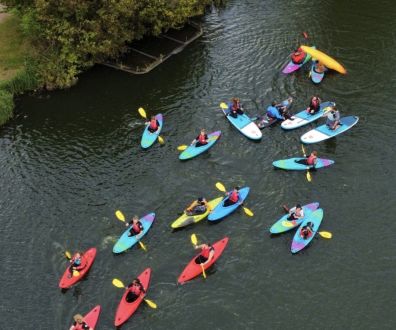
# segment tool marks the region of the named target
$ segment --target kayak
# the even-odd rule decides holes
[[[84,268],[78,271],[80,273],[76,276],[72,274],[71,274],[69,270],[69,266],[68,266],[63,275],[59,283],[59,287],[62,289],[67,289],[79,281],[84,277],[91,267],[95,259],[97,251],[96,248],[90,248],[82,254],[83,258],[84,261],[85,259],[86,264]]]
[[[223,197],[219,197],[217,198],[212,200],[208,202],[209,206],[209,208],[205,213],[197,215],[191,216],[190,216],[186,214],[184,212],[182,216],[181,216],[171,224],[171,227],[175,229],[177,228],[181,228],[191,224],[196,223],[200,221],[206,217],[210,212],[212,210],[223,200]]]
[[[315,202],[302,206],[302,207],[304,214],[304,218],[293,221],[286,220],[289,216],[289,214],[286,214],[279,219],[276,223],[274,223],[270,229],[270,233],[273,234],[277,234],[285,232],[290,230],[300,225],[305,219],[309,218],[313,211],[314,211],[319,208],[319,203]]]
[[[185,268],[181,274],[178,279],[178,283],[183,284],[188,281],[202,274],[202,267],[195,262],[196,258],[198,258],[200,254],[197,254],[188,264]],[[218,241],[212,245],[214,249],[214,255],[212,260],[203,266],[204,269],[206,270],[211,267],[222,254],[227,244],[229,239],[228,237],[224,237],[222,240]]]
[[[318,50],[313,47],[306,46],[302,45],[301,47],[303,51],[315,58],[321,62],[328,68],[337,71],[342,74],[346,74],[347,73],[344,67],[334,59],[319,50]]]
[[[135,235],[131,236],[128,236],[131,227],[129,226],[127,230],[124,232],[116,243],[113,248],[113,253],[121,253],[130,248],[138,242]],[[143,235],[139,238],[142,238],[148,231],[152,225],[154,220],[155,220],[155,213],[149,213],[141,218],[139,221],[140,221],[143,227]]]
[[[130,303],[126,301],[126,297],[129,291],[130,290],[126,289],[117,308],[114,323],[116,327],[120,326],[128,320],[135,312],[143,300],[145,295],[141,294],[136,300]],[[147,294],[147,292],[149,285],[151,274],[151,269],[147,268],[137,277],[140,281]]]
[[[309,144],[320,142],[334,137],[342,133],[343,133],[351,128],[359,121],[359,117],[355,116],[348,116],[340,118],[341,126],[334,130],[329,129],[326,124],[324,124],[304,134],[300,138],[302,143]]]
[[[262,138],[262,134],[260,130],[253,120],[244,113],[245,114],[239,115],[238,113],[237,118],[227,115],[229,111],[228,109],[222,109],[223,112],[226,117],[231,123],[234,127],[235,127],[244,135],[249,138],[253,140],[258,140]]]
[[[312,240],[318,230],[319,227],[323,218],[323,209],[317,209],[317,210],[311,213],[310,216],[303,221],[300,226],[297,230],[294,236],[291,247],[291,251],[292,253],[296,253],[300,251],[306,247]],[[313,234],[308,238],[304,240],[300,235],[300,231],[302,227],[306,225],[310,220],[313,224]]]
[[[325,73],[325,71],[324,71],[321,73],[316,72],[315,69],[315,61],[312,61],[311,69],[310,71],[310,75],[312,82],[316,83],[314,84],[318,84],[323,80]]]
[[[331,106],[335,106],[335,104],[336,103],[327,101],[321,103],[319,110],[317,113],[311,115],[305,109],[299,112],[293,116],[289,119],[286,120],[281,123],[281,127],[286,130],[289,130],[301,127],[306,125],[317,120],[323,116],[325,111],[324,110],[329,107]]]
[[[221,133],[221,131],[215,131],[215,132],[208,134],[208,143],[205,145],[197,147],[196,147],[194,142],[194,145],[191,145],[180,154],[179,157],[180,160],[185,160],[193,158],[199,155],[207,150],[213,146],[217,141],[220,137]]]
[[[227,206],[225,208],[224,203],[227,199],[228,201],[228,196],[224,198],[223,199],[213,210],[209,215],[208,218],[209,221],[216,221],[221,219],[225,217],[237,209],[243,202],[247,197],[249,193],[250,189],[249,187],[244,187],[239,190],[239,201],[233,205]]]
[[[272,164],[275,167],[286,170],[306,170],[314,167],[316,169],[317,169],[329,166],[335,163],[333,160],[318,158],[315,167],[313,165],[306,165],[296,162],[300,160],[307,159],[304,157],[294,157],[296,158],[292,158],[274,161]]]
[[[148,130],[149,125],[146,126],[142,136],[141,143],[141,147],[145,149],[150,147],[157,139],[162,129],[163,125],[163,115],[161,114],[157,114],[155,117],[159,123],[159,126],[156,132],[152,133]]]
[[[298,70],[311,59],[311,54],[310,56],[307,52],[305,59],[304,57],[304,61],[302,63],[298,64],[295,63],[291,60],[286,64],[281,73],[288,74]]]
[[[88,313],[83,317],[83,321],[91,328],[94,330],[98,321],[101,310],[101,306],[99,305],[98,305],[95,307]]]
[[[259,118],[256,122],[257,126],[261,129],[272,126],[274,123],[281,121],[276,118],[270,118],[266,115],[260,117],[264,119],[261,119]],[[281,102],[282,107],[283,106],[286,106],[286,110],[287,112],[290,108],[292,103],[292,100],[290,103],[288,99],[287,99]]]

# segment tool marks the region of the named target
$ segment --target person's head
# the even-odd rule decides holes
[[[81,324],[83,321],[83,316],[81,314],[77,314],[73,316],[74,321],[79,324]]]
[[[139,219],[137,215],[136,215],[134,216],[133,216],[132,220],[134,224],[138,223]]]
[[[311,154],[314,156],[317,156],[317,151],[315,150],[313,151],[312,152]]]
[[[296,207],[296,209],[301,209],[302,208],[301,204],[297,204]]]
[[[155,120],[156,119],[154,115],[152,115],[151,118],[151,120]]]
[[[239,191],[241,189],[239,188],[241,187],[238,186],[234,187],[235,192],[236,191]]]
[[[234,97],[233,96],[232,101],[234,104],[238,104],[240,100],[239,99],[239,98]]]
[[[272,101],[271,106],[275,107],[277,103],[275,102],[277,101]]]
[[[200,132],[202,135],[206,134],[206,131],[203,127]]]
[[[77,259],[81,258],[81,253],[77,252],[76,252],[74,256],[75,259]]]
[[[288,97],[288,99],[287,99],[290,104],[293,100],[293,98],[292,97]]]
[[[199,203],[203,202],[204,198],[203,197],[199,197],[198,200],[198,202],[201,202]]]

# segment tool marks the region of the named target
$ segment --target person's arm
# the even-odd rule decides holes
[[[208,263],[213,259],[214,255],[214,251],[213,247],[210,251],[208,259],[201,265],[204,265]]]
[[[201,245],[197,245],[193,248],[198,249],[203,249],[204,245],[202,243]]]
[[[281,114],[279,110],[280,109],[277,109],[276,114],[276,118],[282,120],[284,120],[284,118]]]
[[[304,212],[305,211],[301,210],[300,215],[298,218],[300,219],[304,218]]]
[[[75,326],[73,325],[68,329],[71,330],[75,330]]]

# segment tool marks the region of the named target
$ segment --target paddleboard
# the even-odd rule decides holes
[[[219,197],[208,202],[209,206],[209,208],[205,213],[197,215],[191,216],[190,216],[186,214],[185,213],[172,223],[171,226],[173,229],[180,228],[184,227],[191,224],[196,223],[204,219],[210,212],[212,210],[223,200],[223,197]]]
[[[228,201],[228,196],[224,198],[223,199],[215,208],[209,215],[208,218],[209,221],[216,221],[221,219],[225,217],[236,210],[243,202],[247,197],[249,193],[250,189],[249,187],[244,187],[239,190],[239,201],[233,205],[227,206],[225,208],[224,203],[227,199]]]
[[[70,264],[69,264],[62,277],[59,283],[59,287],[62,289],[67,289],[79,281],[84,277],[91,267],[95,259],[97,251],[96,248],[91,248],[89,249],[83,253],[83,260],[86,264],[84,268],[80,270],[78,270],[79,274],[79,275],[76,276],[70,273],[69,268]]]
[[[325,71],[324,71],[321,73],[316,72],[315,69],[315,61],[312,61],[312,63],[310,73],[310,77],[313,83],[318,84],[322,81],[325,75]]]
[[[157,139],[162,129],[163,125],[163,115],[161,114],[157,114],[155,117],[159,123],[159,127],[156,132],[152,133],[148,130],[149,125],[146,125],[145,129],[142,136],[141,143],[141,147],[145,149],[150,147]]]
[[[126,289],[117,308],[115,318],[114,325],[117,327],[121,325],[127,321],[135,312],[143,300],[145,295],[141,294],[136,300],[130,303],[126,301],[126,297],[130,289]],[[147,267],[138,277],[147,294],[151,275],[151,269]]]
[[[91,328],[94,330],[95,330],[96,325],[100,315],[101,307],[102,306],[98,305],[95,307],[88,313],[83,317],[83,321]],[[80,327],[76,326],[75,325],[75,329],[80,329]]]
[[[335,106],[335,104],[336,103],[327,101],[328,102],[322,102],[321,104],[318,112],[312,115],[308,113],[305,109],[299,112],[293,116],[289,119],[286,120],[281,123],[281,127],[286,130],[289,130],[301,127],[306,125],[317,120],[323,116],[326,108],[330,107],[331,106]]]
[[[292,221],[288,220],[289,214],[286,214],[280,218],[277,222],[274,223],[270,229],[270,233],[273,234],[277,234],[285,232],[290,230],[300,225],[305,219],[309,218],[313,211],[314,211],[319,208],[319,203],[316,202],[305,205],[303,205],[302,208],[304,213],[304,217],[301,219],[296,220]]]
[[[262,138],[262,134],[259,128],[258,127],[245,113],[241,115],[239,114],[238,113],[237,118],[227,115],[229,111],[228,109],[222,109],[223,112],[226,117],[231,123],[234,127],[238,129],[242,134],[249,138],[253,140],[259,140]]]
[[[180,154],[179,157],[180,160],[185,160],[193,158],[199,155],[207,150],[213,146],[217,141],[220,137],[221,133],[221,131],[215,131],[215,132],[208,134],[208,142],[207,144],[202,146],[196,147],[195,144],[191,145]]]
[[[329,129],[327,125],[324,124],[304,134],[300,138],[302,143],[309,144],[320,142],[334,137],[348,130],[354,126],[359,121],[359,117],[355,116],[347,116],[341,118],[340,121],[342,125],[337,128],[338,129],[333,130]]]
[[[323,218],[323,210],[321,209],[317,209],[317,210],[311,213],[310,216],[303,221],[300,226],[297,230],[294,236],[291,247],[291,251],[292,253],[296,253],[302,250],[303,249],[311,242],[315,235],[318,230]],[[312,235],[308,238],[304,240],[300,235],[300,231],[302,227],[306,225],[310,220],[313,224],[313,231]]]
[[[196,263],[195,260],[200,254],[197,254],[189,263],[185,268],[181,274],[178,279],[178,284],[182,284],[202,274],[202,269],[201,265]],[[212,260],[202,267],[206,270],[211,267],[222,254],[227,244],[229,239],[228,237],[224,237],[222,240],[218,241],[212,245],[214,249],[214,255]]]
[[[136,240],[136,235],[132,236],[128,236],[131,226],[128,226],[128,229],[124,232],[116,243],[113,248],[113,253],[121,253],[130,248],[138,242],[137,238]],[[154,220],[155,220],[155,213],[149,213],[143,217],[139,220],[141,223],[143,227],[143,235],[139,234],[140,238],[141,239],[148,231],[152,225]]]
[[[307,158],[304,157],[294,157],[296,158],[292,158],[274,161],[272,164],[274,167],[286,170],[305,170],[313,168],[314,166],[310,165],[310,166],[299,163],[296,161],[302,160]],[[335,161],[327,159],[317,158],[317,162],[314,169],[317,169],[329,166],[335,163],[333,162]]]

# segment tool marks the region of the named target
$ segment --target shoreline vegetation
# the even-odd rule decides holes
[[[203,15],[208,6],[222,6],[226,0],[129,0],[111,2],[103,1],[92,2],[68,0],[57,1],[53,0],[42,1],[36,0],[1,0],[0,13],[6,9],[7,13],[0,14],[0,126],[11,118],[14,105],[14,96],[27,91],[42,89],[52,90],[68,88],[78,82],[78,75],[97,63],[101,63],[111,60],[116,60],[126,53],[129,44],[145,37],[155,37],[169,30],[182,28],[189,18]]]

